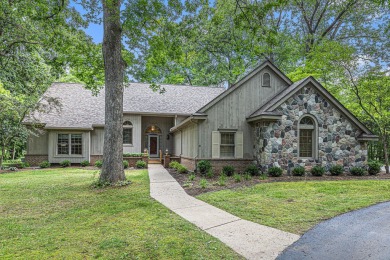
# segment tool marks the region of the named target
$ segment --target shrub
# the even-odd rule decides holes
[[[82,161],[80,164],[83,168],[84,167],[91,165],[89,164],[91,163],[87,160]]]
[[[67,167],[71,166],[71,162],[69,160],[65,160],[61,162],[60,161],[60,166],[63,167]]]
[[[340,165],[334,165],[330,167],[329,172],[332,174],[330,175],[336,176],[341,175],[344,171],[344,167]]]
[[[169,163],[169,168],[177,169],[177,168],[180,164],[180,163],[176,161],[173,161]]]
[[[125,153],[124,152],[123,157],[141,157],[144,155],[141,153]]]
[[[124,169],[127,169],[129,166],[129,162],[127,160],[123,160],[123,165]]]
[[[204,189],[205,188],[207,188],[209,184],[207,180],[205,179],[201,179],[199,183],[200,187]]]
[[[213,178],[214,177],[214,173],[211,167],[206,174],[206,178]]]
[[[371,161],[367,163],[368,167],[368,173],[371,175],[375,175],[379,173],[381,169],[382,164],[380,162],[376,161]]]
[[[20,168],[25,168],[30,167],[30,164],[26,162],[22,162],[20,165]]]
[[[233,176],[233,177],[236,183],[237,182],[241,182],[242,181],[242,177],[241,174],[235,173]]]
[[[97,160],[94,165],[99,168],[101,168],[103,164],[103,161],[101,160]]]
[[[233,175],[235,171],[234,167],[230,165],[227,165],[223,167],[222,172],[224,174],[227,176],[233,176]]]
[[[280,177],[282,175],[283,171],[281,168],[274,166],[272,168],[271,166],[268,170],[268,172],[267,172],[269,176],[274,177]]]
[[[221,174],[217,183],[219,186],[225,186],[226,184],[226,175],[222,174]]]
[[[135,166],[137,167],[135,168],[142,169],[143,169],[147,167],[147,166],[146,162],[142,161],[143,160],[139,160],[137,161]]]
[[[365,175],[365,170],[363,168],[359,167],[353,167],[350,169],[350,173],[353,175],[357,176],[361,176]]]
[[[184,166],[180,164],[179,165],[177,168],[178,173],[183,174],[187,173],[188,171],[187,167]]]
[[[196,177],[195,174],[190,174],[188,178],[189,181],[193,181],[195,178]]]
[[[305,174],[305,168],[301,166],[300,166],[293,168],[292,173],[293,176],[304,176]]]
[[[211,162],[207,160],[202,160],[197,163],[197,168],[200,174],[205,174],[209,172],[212,168]]]
[[[249,165],[246,169],[245,172],[250,174],[252,176],[257,176],[259,174],[259,170],[257,166],[253,164]]]
[[[325,171],[325,168],[321,166],[317,165],[313,167],[312,166],[311,173],[314,176],[320,176],[324,175]]]
[[[40,168],[46,168],[50,167],[50,163],[47,161],[42,161],[39,165]]]
[[[247,172],[243,174],[244,181],[245,180],[247,180],[248,181],[252,179],[252,177],[250,173]]]

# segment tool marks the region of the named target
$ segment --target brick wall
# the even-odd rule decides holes
[[[41,162],[46,161],[48,161],[48,155],[25,155],[25,162],[29,164],[31,165],[29,166],[38,166]]]

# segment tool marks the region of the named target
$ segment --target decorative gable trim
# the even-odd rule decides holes
[[[289,85],[293,84],[293,82],[282,72],[270,61],[266,60],[242,78],[232,86],[212,100],[207,104],[197,111],[200,113],[203,113],[211,107],[238,88],[266,67],[270,68],[270,69],[282,79]]]

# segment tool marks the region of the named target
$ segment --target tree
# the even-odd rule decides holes
[[[120,14],[121,0],[103,0],[103,16],[104,30],[103,49],[105,76],[105,123],[104,138],[103,165],[100,177],[100,182],[114,183],[125,180],[123,164],[123,135],[122,131],[123,123],[123,90],[124,72],[125,64],[121,54],[122,50],[122,36]]]

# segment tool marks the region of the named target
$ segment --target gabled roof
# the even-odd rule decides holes
[[[362,135],[368,138],[374,139],[378,138],[362,123],[331,94],[316,80],[311,76],[296,82],[282,91],[277,94],[268,102],[252,114],[246,119],[249,121],[254,121],[262,117],[271,116],[280,116],[279,112],[275,111],[279,106],[296,93],[310,82],[314,87],[321,95],[327,99],[327,101],[340,111],[343,114],[361,130],[364,132]]]
[[[162,94],[153,91],[149,88],[150,84],[138,83],[130,83],[124,90],[124,113],[139,114],[170,115],[190,115],[194,113],[226,89],[222,88],[204,87],[196,86],[172,85],[160,85],[166,91]],[[42,113],[34,112],[34,117],[34,122],[45,124],[45,128],[89,129],[96,125],[104,125],[104,109],[105,111],[104,99],[105,89],[102,89],[97,96],[93,96],[91,91],[84,88],[82,84],[62,83],[53,83],[51,87],[45,92],[44,96],[58,99],[61,105],[61,111],[54,110],[48,113]],[[33,120],[26,118],[23,123],[33,122]],[[43,98],[40,102],[45,102]]]
[[[236,89],[238,88],[251,78],[260,72],[260,71],[266,67],[268,67],[273,71],[289,85],[293,84],[293,82],[269,60],[266,60],[259,65],[254,69],[248,73],[242,78],[232,86],[222,93],[216,97],[210,102],[206,104],[202,108],[197,111],[201,113],[202,113],[228,95]]]

